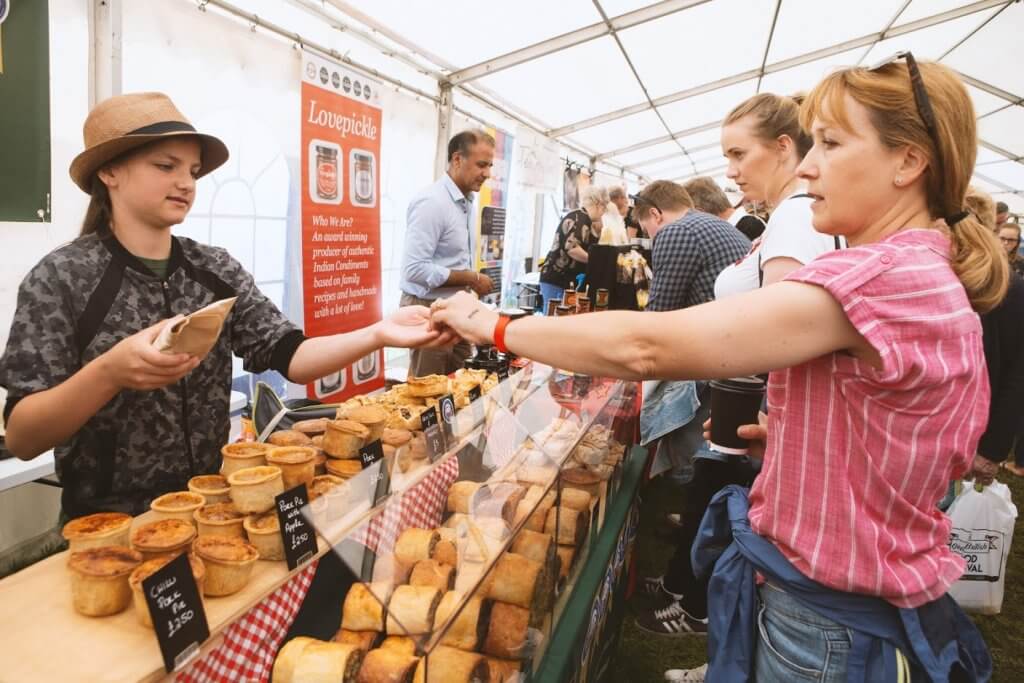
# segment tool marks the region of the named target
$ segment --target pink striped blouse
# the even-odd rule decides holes
[[[989,391],[979,320],[949,263],[950,240],[937,230],[904,230],[881,242],[824,254],[786,279],[823,286],[840,303],[851,322],[880,354],[883,368],[879,370],[844,353],[835,353],[771,375],[768,386],[769,434],[763,469],[750,493],[752,529],[771,540],[804,575],[836,590],[879,596],[899,607],[915,607],[940,597],[963,572],[964,562],[947,548],[950,520],[936,508],[950,481],[966,473],[987,420]]]

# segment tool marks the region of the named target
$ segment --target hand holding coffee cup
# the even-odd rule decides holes
[[[750,424],[738,426],[737,433],[740,438],[748,440],[749,443],[747,457],[758,460],[763,459],[767,437],[767,415],[762,412],[758,412],[758,424]],[[703,423],[703,438],[710,442],[712,419],[710,418]]]
[[[758,440],[759,431],[741,433],[741,428],[752,427],[758,431],[758,416],[765,390],[764,381],[757,377],[738,377],[710,382],[711,394],[711,412],[714,418],[709,421],[710,432],[708,439],[711,450],[732,455],[749,455],[752,440]],[[758,449],[763,453],[763,445]]]

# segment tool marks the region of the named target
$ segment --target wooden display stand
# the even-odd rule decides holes
[[[0,603],[6,630],[0,644],[0,661],[4,662],[2,681],[87,681],[91,683],[160,680],[167,676],[154,631],[141,625],[132,606],[117,615],[95,618],[79,615],[72,607],[70,576],[67,567],[69,553],[64,551],[0,581]],[[304,569],[305,565],[290,573],[283,561],[257,561],[247,587],[234,595],[203,599],[211,636],[202,646],[200,658],[219,644],[221,632],[268,595]],[[153,520],[148,512],[134,519],[133,527]],[[320,539],[318,557],[327,551],[327,545]]]

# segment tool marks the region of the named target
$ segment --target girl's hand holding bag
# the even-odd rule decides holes
[[[187,354],[200,358],[204,357],[215,345],[221,333],[224,323],[238,297],[232,297],[215,302],[187,316],[169,320],[154,341],[154,347],[166,354]]]

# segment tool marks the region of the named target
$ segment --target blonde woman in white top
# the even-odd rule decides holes
[[[715,299],[752,290],[779,280],[837,245],[833,237],[816,232],[812,225],[811,198],[802,196],[806,188],[795,172],[813,142],[802,130],[799,123],[799,99],[764,93],[752,97],[735,107],[726,118],[721,133],[722,150],[729,162],[727,177],[737,185],[747,201],[768,205],[771,215],[766,228],[743,259],[721,271],[715,283]],[[638,625],[641,629],[663,636],[685,636],[707,632],[707,582],[695,578],[691,564],[690,549],[711,498],[727,484],[750,486],[757,470],[749,463],[702,449],[695,454],[692,480],[685,486],[679,523],[678,545],[662,576],[644,578],[640,591],[651,599],[648,606],[636,608]],[[703,421],[708,414],[709,388],[701,385],[698,396],[703,406],[696,419]]]
[[[715,285],[716,298],[753,290],[780,280],[789,273],[824,253],[840,246],[833,237],[814,231],[809,197],[803,196],[805,187],[796,174],[796,169],[811,145],[811,140],[801,129],[798,121],[800,98],[763,93],[750,98],[733,109],[726,118],[721,133],[722,150],[729,163],[727,177],[735,182],[747,201],[762,202],[769,207],[771,214],[765,231],[745,258],[721,273]]]

